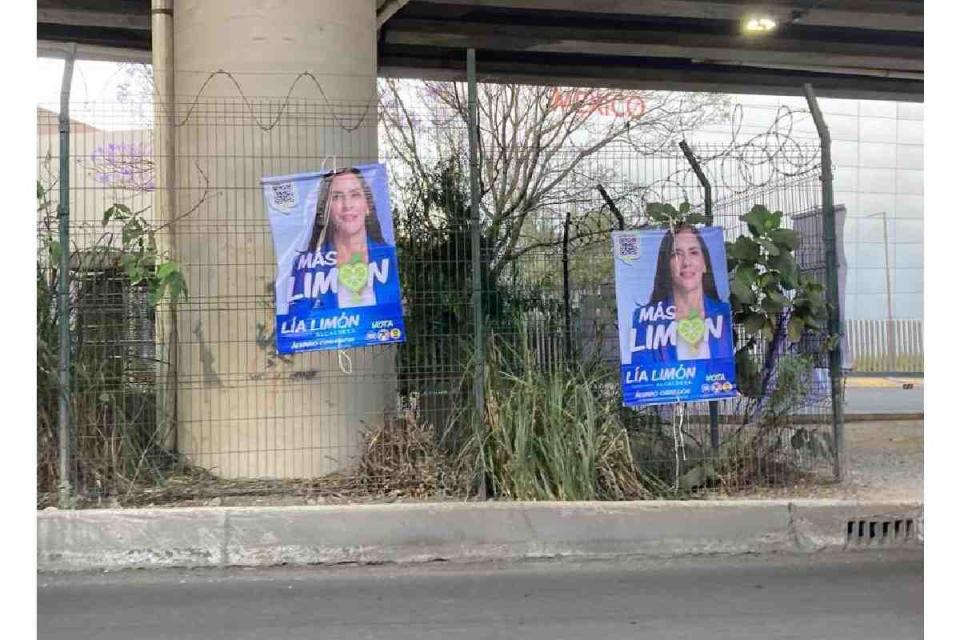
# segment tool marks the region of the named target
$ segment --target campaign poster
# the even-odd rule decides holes
[[[274,244],[277,267],[275,286],[276,308],[276,345],[278,353],[287,354],[316,350],[344,349],[403,342],[405,338],[398,267],[386,171],[384,164],[368,164],[342,169],[265,178],[261,180]]]
[[[614,269],[620,349],[620,375],[624,406],[636,406],[712,400],[735,397],[737,393],[731,311],[723,235],[721,228],[682,226],[675,230],[657,229],[613,232]]]

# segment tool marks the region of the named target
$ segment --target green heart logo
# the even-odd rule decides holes
[[[358,293],[366,287],[368,282],[368,266],[362,262],[361,254],[355,252],[351,257],[349,262],[339,267],[338,277],[339,283],[355,293]]]
[[[691,310],[687,318],[683,319],[678,322],[678,332],[681,338],[694,348],[700,343],[704,336],[706,328],[704,320],[699,315],[696,310]]]

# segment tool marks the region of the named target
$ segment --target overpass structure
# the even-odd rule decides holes
[[[820,96],[921,101],[923,94],[923,1],[915,0],[376,0],[377,73],[381,76],[449,79],[465,77],[465,49],[476,48],[478,75],[489,80],[569,85],[799,95],[802,83],[812,83]],[[62,42],[78,42],[85,57],[149,61],[151,46],[151,0],[38,0],[38,39],[41,52],[54,53]],[[778,24],[772,32],[759,34],[743,32],[744,22],[756,16],[767,16]]]

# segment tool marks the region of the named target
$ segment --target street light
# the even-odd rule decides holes
[[[750,34],[763,34],[771,32],[777,28],[777,22],[771,16],[751,16],[744,20],[742,28],[745,33]]]
[[[872,218],[880,216],[883,222],[883,234],[884,256],[886,283],[887,315],[886,331],[888,362],[888,371],[892,372],[895,371],[896,347],[894,336],[894,326],[892,304],[891,288],[890,265],[888,247],[888,237],[887,212],[881,211],[866,216],[866,218]]]

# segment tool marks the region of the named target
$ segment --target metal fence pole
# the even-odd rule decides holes
[[[890,266],[889,254],[888,223],[886,210],[865,216],[871,218],[878,216],[882,217],[883,229],[884,258],[886,286],[887,321],[885,327],[886,332],[887,362],[887,371],[892,372],[897,372],[897,348],[895,338],[895,328],[893,318],[893,313]]]
[[[173,0],[152,0],[152,56],[155,89],[154,100],[155,161],[157,185],[154,198],[157,217],[162,229],[157,238],[160,248],[177,259],[176,234],[176,207],[177,196],[175,188],[176,172],[175,144],[176,118],[174,76]],[[179,353],[177,315],[177,302],[173,300],[156,308],[158,356],[156,366],[157,378],[156,426],[158,439],[168,451],[177,451],[177,426],[176,422],[178,358]]]
[[[58,373],[59,389],[58,414],[59,460],[59,508],[64,509],[71,507],[72,492],[71,471],[72,464],[70,406],[71,395],[70,384],[70,322],[69,303],[70,281],[70,261],[69,156],[70,128],[69,105],[76,46],[75,44],[66,52],[60,97],[59,130],[59,184],[58,225],[60,252],[58,289],[59,361]]]
[[[682,140],[679,145],[704,190],[704,214],[707,220],[706,225],[713,226],[712,191],[711,186],[698,161],[686,141]],[[719,401],[713,400],[708,403],[709,413],[710,435],[711,449],[715,451],[719,449],[720,440],[719,429]]]
[[[471,211],[472,302],[474,317],[474,376],[473,385],[475,409],[474,415],[476,434],[481,435],[484,411],[484,349],[481,277],[481,255],[479,201],[478,114],[476,78],[476,49],[470,48],[466,52],[468,96]],[[481,472],[479,492],[481,498],[487,498],[486,473]]]
[[[825,268],[828,311],[828,329],[830,336],[838,339],[829,352],[833,430],[835,447],[834,474],[837,481],[842,481],[845,473],[844,421],[842,400],[841,339],[842,330],[839,320],[840,307],[836,239],[836,228],[833,195],[833,184],[830,133],[819,107],[813,88],[810,84],[804,84],[804,90],[809,109],[813,117],[820,138],[821,148],[821,176],[823,223],[822,227],[825,256]]]
[[[572,341],[570,287],[569,256],[569,229],[570,229],[572,209],[576,207],[576,203],[572,203],[567,209],[564,221],[562,240],[562,278],[563,294],[564,336],[564,358],[566,364],[572,362]]]

